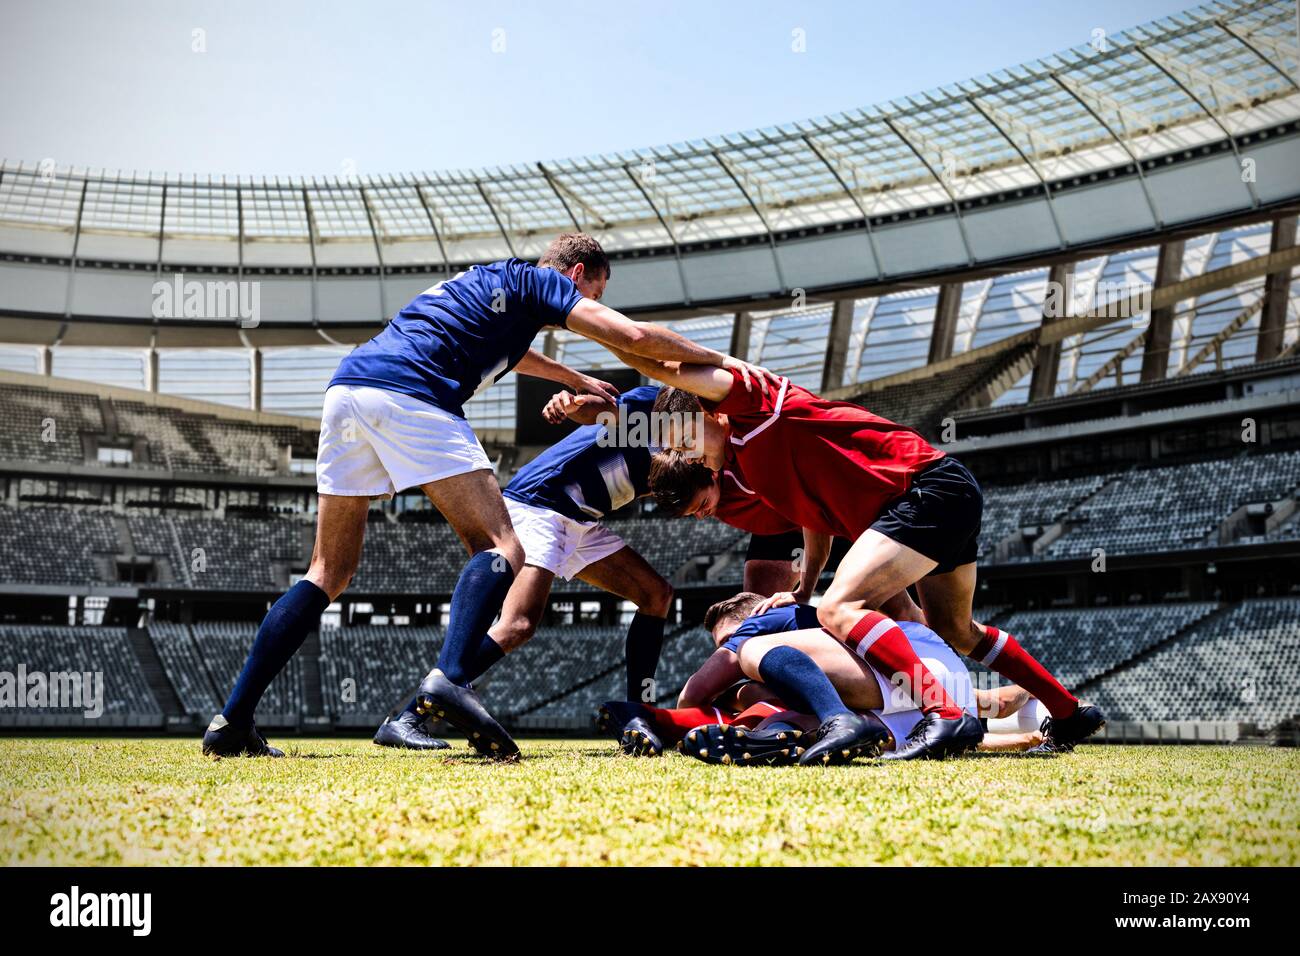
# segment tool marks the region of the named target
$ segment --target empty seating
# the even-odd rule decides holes
[[[77,627],[38,625],[2,625],[0,629],[0,669],[14,675],[21,664],[29,675],[38,672],[46,675],[64,673],[102,675],[103,714],[107,716],[156,715],[162,713],[149,687],[124,629],[111,627]],[[84,704],[79,707],[28,707],[13,711],[14,716],[45,714],[77,716],[92,708]],[[82,700],[93,693],[83,683]]]
[[[1069,513],[1072,528],[1043,552],[1043,558],[1089,557],[1099,546],[1109,554],[1153,552],[1218,544],[1214,531],[1236,508],[1249,503],[1277,501],[1294,495],[1300,484],[1300,451],[1265,454],[1247,454],[1233,458],[1130,471]]]
[[[332,628],[321,630],[321,692],[323,709],[327,714],[338,717],[380,715],[399,705],[404,705],[415,687],[436,661],[443,639],[442,630],[428,627],[363,626],[339,629]]]
[[[1202,622],[1179,640],[1105,679],[1087,695],[1110,713],[1112,719],[1135,721],[1184,720],[1191,719],[1252,722],[1267,730],[1284,721],[1300,718],[1300,598],[1247,600]]]
[[[203,662],[197,645],[187,625],[162,622],[156,622],[149,627],[149,633],[163,665],[165,673],[186,713],[205,719],[220,711],[223,701],[219,700]]]
[[[85,459],[81,433],[100,433],[103,429],[98,399],[90,395],[52,391],[40,388],[12,385],[0,385],[0,413],[5,425],[0,431],[0,459],[47,462],[82,463]]]
[[[1049,525],[1058,521],[1080,502],[1097,492],[1107,480],[1102,475],[1082,478],[1040,481],[1008,486],[987,486],[983,488],[984,506],[980,538],[979,559],[983,561],[991,559],[998,543],[1024,527]]]
[[[1013,635],[1067,687],[1072,688],[1130,659],[1210,613],[1217,606],[1206,601],[1181,604],[1104,607],[1013,612],[1000,618],[997,626]]]
[[[257,629],[253,622],[200,622],[191,626],[197,652],[216,694],[223,698],[231,690],[251,648]],[[306,713],[302,676],[302,658],[296,654],[281,673],[272,681],[258,708],[259,714],[270,715],[274,718],[295,717]]]
[[[115,582],[117,576],[111,557],[119,551],[119,541],[110,515],[102,511],[81,511],[58,507],[34,507],[17,509],[0,506],[0,583],[46,585],[83,585]]]

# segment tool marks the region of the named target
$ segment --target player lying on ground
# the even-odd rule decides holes
[[[501,652],[487,634],[524,559],[488,458],[464,417],[463,404],[511,370],[556,381],[577,390],[617,397],[611,385],[578,373],[529,348],[540,329],[559,326],[626,353],[648,358],[734,366],[753,388],[767,389],[770,373],[695,344],[657,325],[635,322],[599,303],[610,275],[609,260],[594,238],[575,232],[554,239],[536,266],[515,258],[473,267],[415,297],[380,333],[343,358],[325,394],[317,466],[319,500],[316,539],[309,571],[268,611],[229,698],[203,737],[205,754],[279,756],[254,727],[254,710],[263,692],[319,622],[320,614],[345,590],[359,563],[370,500],[418,486],[455,529],[470,556],[451,596],[449,622],[438,665],[421,684],[415,700],[383,733],[399,739],[417,728],[427,713],[438,713],[467,735],[482,754],[512,757],[518,749],[469,688],[465,670]]]
[[[889,759],[939,758],[973,748],[983,737],[978,721],[962,710],[914,652],[900,627],[879,609],[915,583],[928,624],[954,648],[975,658],[1031,692],[1051,713],[1042,750],[1066,749],[1100,729],[1104,719],[1097,707],[1082,705],[1006,632],[974,622],[972,615],[982,497],[977,481],[961,463],[929,445],[919,434],[849,403],[827,401],[785,380],[774,395],[748,394],[731,371],[715,366],[658,362],[622,356],[634,368],[673,387],[662,391],[655,408],[672,420],[703,411],[703,434],[669,437],[675,449],[698,443],[705,467],[733,473],[743,487],[805,530],[805,553],[799,588],[770,600],[772,605],[805,603],[813,596],[833,534],[854,540],[817,610],[819,624],[909,691],[925,717]],[[700,466],[679,455],[657,460],[651,488],[671,506],[687,496],[678,477]],[[871,739],[872,731],[861,718],[840,715],[818,731],[818,741],[837,751]],[[771,666],[796,696],[809,662],[796,653]]]
[[[601,713],[603,728],[617,733],[625,753],[659,754],[665,745],[684,740],[683,753],[714,763],[845,763],[857,756],[891,751],[923,717],[909,698],[845,646],[816,626],[802,627],[810,619],[815,622],[815,610],[803,605],[783,607],[747,618],[763,602],[759,594],[743,593],[710,607],[705,623],[718,649],[685,685],[675,710],[627,707],[608,702]],[[1042,740],[1038,727],[1046,715],[1022,688],[1010,686],[989,691],[974,689],[962,660],[932,631],[919,623],[903,622],[909,642],[954,698],[985,721],[986,731],[977,749],[994,751],[1029,749]],[[752,676],[761,673],[765,657],[795,648],[809,657],[824,673],[835,701],[789,703]],[[808,753],[803,743],[829,714],[828,705],[858,712],[876,731],[872,747]]]
[[[524,564],[506,598],[500,618],[482,641],[494,644],[464,664],[460,672],[466,681],[476,681],[490,666],[531,639],[546,607],[555,576],[579,579],[634,603],[638,608],[628,628],[625,648],[627,699],[655,703],[653,681],[663,642],[665,622],[674,595],[671,584],[600,520],[608,514],[649,493],[650,461],[656,449],[645,442],[621,442],[619,437],[635,434],[628,429],[610,429],[596,420],[603,411],[647,422],[660,386],[641,386],[622,394],[615,403],[602,396],[559,393],[548,402],[543,414],[554,424],[568,418],[582,425],[522,468],[503,491],[508,516],[524,552]],[[391,746],[413,746],[429,736],[417,727],[396,740],[383,737],[383,727],[374,742]]]

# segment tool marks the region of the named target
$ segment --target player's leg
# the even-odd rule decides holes
[[[434,715],[455,725],[481,754],[503,760],[518,757],[518,747],[502,726],[492,717],[467,683],[491,624],[500,611],[525,556],[513,529],[498,485],[490,469],[480,469],[421,484],[421,489],[457,532],[470,556],[452,594],[448,627],[437,665],[422,681],[413,704],[416,715]]]
[[[654,705],[658,699],[654,679],[663,645],[666,619],[672,607],[673,587],[637,551],[625,545],[617,550],[586,565],[577,575],[579,579],[636,604],[637,611],[629,625],[625,642],[626,684],[627,699]]]
[[[788,706],[797,711],[816,715],[820,724],[815,740],[799,758],[800,763],[846,762],[859,755],[874,755],[879,752],[879,737],[865,720],[851,708],[839,691],[841,687],[848,692],[850,701],[865,708],[880,705],[881,697],[877,682],[863,670],[863,666],[846,647],[820,631],[810,630],[758,636],[747,639],[740,649],[740,665],[747,676],[760,681]]]
[[[995,627],[986,627],[972,620],[972,606],[976,580],[976,565],[972,561],[946,573],[929,576],[917,584],[930,626],[958,651],[975,659],[1022,687],[1045,705],[1052,716],[1046,736],[1057,750],[1067,750],[1097,731],[1105,723],[1101,711],[1093,705],[1083,705],[1025,649],[1015,637]]]
[[[266,689],[300,647],[308,634],[319,626],[320,615],[346,588],[359,564],[370,498],[323,494],[319,496],[316,537],[311,563],[306,575],[272,606],[261,624],[245,664],[221,713],[215,717],[204,736],[203,752],[220,756],[247,753],[254,755],[280,755],[266,745],[254,725],[254,710]]]
[[[937,561],[871,527],[855,542],[841,563],[818,609],[819,622],[833,635],[850,646],[879,672],[907,691],[924,717],[906,743],[886,757],[892,759],[938,758],[973,748],[983,736],[978,720],[965,713],[922,662],[901,628],[890,618],[876,609],[937,567]]]

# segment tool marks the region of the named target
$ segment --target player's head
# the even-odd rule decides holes
[[[763,599],[759,594],[751,592],[741,592],[711,606],[705,613],[704,626],[711,636],[716,647],[720,647],[751,614]]]
[[[650,490],[660,508],[675,516],[693,516],[702,519],[712,517],[716,511],[721,497],[721,485],[718,474],[704,465],[697,459],[690,459],[678,452],[658,452],[652,459],[649,477]]]
[[[592,237],[584,233],[564,233],[553,239],[538,261],[538,267],[552,268],[571,278],[583,296],[598,301],[602,296],[612,271],[608,257],[598,242]]]
[[[660,433],[665,448],[683,453],[686,457],[702,461],[709,468],[719,470],[723,467],[726,436],[726,417],[705,411],[696,395],[676,387],[662,387],[653,408],[656,418],[661,422]]]

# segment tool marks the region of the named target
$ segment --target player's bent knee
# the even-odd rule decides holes
[[[761,661],[768,651],[777,645],[778,641],[769,637],[752,637],[745,641],[739,650],[738,661],[741,669],[746,676],[753,680],[761,680],[760,671]]]
[[[528,642],[535,632],[535,625],[527,616],[519,615],[503,619],[494,630],[494,638],[498,640],[505,652],[510,652]]]
[[[666,617],[672,605],[674,590],[671,584],[666,579],[660,578],[650,586],[637,604],[641,612],[654,617]]]

